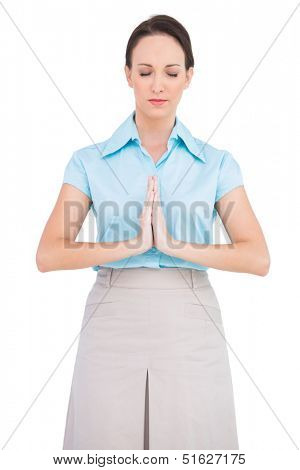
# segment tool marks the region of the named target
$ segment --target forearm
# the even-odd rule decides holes
[[[42,250],[43,254],[37,255],[37,264],[40,271],[45,272],[59,270],[80,269],[95,266],[93,265],[103,264],[115,261],[139,254],[143,251],[134,240],[129,240],[113,242],[99,242],[95,243],[89,242],[77,242],[61,238],[55,241],[50,248]]]
[[[230,244],[206,244],[190,243],[181,241],[173,240],[171,245],[164,251],[170,256],[177,257],[182,259],[188,261],[217,269],[236,272],[241,272],[259,275],[263,276],[267,274],[270,262],[267,248],[263,248],[259,245],[252,242],[243,241]]]

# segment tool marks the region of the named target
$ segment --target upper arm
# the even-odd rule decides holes
[[[55,242],[59,239],[67,239],[71,241],[75,241],[92,203],[92,199],[88,176],[85,167],[81,150],[76,150],[72,155],[65,168],[63,178],[63,183],[54,207],[47,222],[41,237],[36,256],[37,264],[42,264],[42,260],[46,257]]]
[[[63,183],[54,207],[46,224],[40,241],[37,253],[37,257],[41,257],[50,248],[52,243],[59,238],[65,238],[74,242],[80,230],[92,203],[91,199],[84,193],[73,185],[69,184]]]
[[[251,241],[261,243],[264,249],[267,248],[262,230],[252,208],[244,187],[243,185],[235,188],[227,193],[215,203],[215,207],[230,238],[233,243],[243,241]]]

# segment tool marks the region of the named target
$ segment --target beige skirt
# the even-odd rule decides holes
[[[97,273],[96,280],[87,297],[81,328],[66,419],[63,449],[211,449],[239,449],[238,441],[232,380],[221,310],[207,272],[188,268],[135,268],[119,269],[103,267]]]

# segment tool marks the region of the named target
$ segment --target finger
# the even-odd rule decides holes
[[[156,182],[156,186],[157,200],[160,201],[160,190],[158,181],[158,177],[157,176]]]
[[[156,176],[155,181],[155,200],[156,202],[159,201],[159,195],[158,180]]]
[[[151,183],[150,178],[148,178],[147,183],[147,189],[145,198],[142,210],[140,216],[140,217],[144,218],[147,217],[148,212],[149,208],[150,207],[148,206],[152,204],[149,202],[151,198]]]
[[[153,183],[152,178],[150,175],[148,178],[147,189],[146,196],[146,200],[150,200],[152,196],[153,188]]]
[[[150,185],[150,181],[149,176],[147,180],[147,185],[145,197],[145,202],[148,198]]]
[[[148,200],[152,202],[153,201],[154,193],[154,182],[152,177],[149,177],[149,182],[150,180],[149,187],[148,196]]]
[[[154,196],[154,186],[153,179],[150,175],[148,178],[149,188],[148,186],[147,201],[145,205],[145,211],[149,212],[151,215],[153,202]]]

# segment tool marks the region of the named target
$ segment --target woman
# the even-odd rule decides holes
[[[218,149],[193,136],[175,114],[183,92],[191,83],[194,63],[189,35],[181,23],[166,15],[156,15],[140,24],[133,32],[127,44],[125,72],[129,86],[134,89],[135,109],[108,140],[76,150],[67,165],[59,198],[44,231],[37,254],[37,263],[40,271],[92,267],[97,273],[96,280],[87,297],[76,359],[67,415],[63,449],[239,449],[231,374],[220,306],[207,274],[209,268],[254,274],[264,276],[268,272],[270,259],[263,233],[248,201],[239,164],[228,151]],[[97,243],[74,242],[91,206],[97,221]],[[212,224],[218,211],[233,244],[212,245]]]

